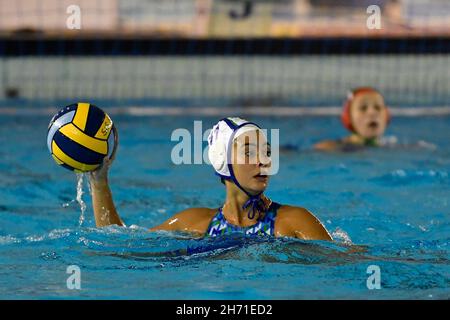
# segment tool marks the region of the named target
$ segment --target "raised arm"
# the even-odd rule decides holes
[[[98,169],[90,173],[89,174],[89,179],[91,190],[92,200],[95,219],[97,227],[101,227],[111,225],[125,226],[118,213],[115,207],[111,191],[108,182],[108,171],[115,157],[115,149],[111,158],[112,159],[105,159],[102,166]],[[115,145],[118,146],[118,136],[116,131],[116,141]]]

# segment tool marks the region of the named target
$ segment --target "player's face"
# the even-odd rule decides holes
[[[263,191],[267,188],[269,179],[269,172],[271,165],[271,150],[264,135],[258,130],[252,130],[241,135],[236,139],[233,148],[233,170],[236,178],[243,188],[252,194],[257,194]]]
[[[381,137],[384,133],[387,123],[387,110],[382,96],[376,92],[359,93],[354,99],[351,106],[351,116],[352,124],[356,132],[361,136],[367,139]]]

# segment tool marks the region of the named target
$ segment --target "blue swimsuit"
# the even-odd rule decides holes
[[[265,213],[264,217],[255,224],[251,226],[245,227],[240,227],[232,224],[227,221],[224,216],[221,207],[211,221],[207,230],[204,237],[212,237],[221,236],[226,234],[237,233],[243,233],[250,236],[257,235],[261,235],[274,236],[274,232],[275,220],[278,208],[281,206],[280,204],[273,202],[270,206],[268,211]]]

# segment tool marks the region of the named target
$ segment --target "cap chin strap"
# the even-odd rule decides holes
[[[234,173],[232,170],[231,165],[229,165],[229,168],[232,180],[238,188],[240,188],[249,198],[244,204],[242,207],[244,210],[250,207],[250,209],[248,212],[248,217],[250,220],[254,219],[256,212],[258,212],[258,219],[259,217],[261,212],[265,211],[265,207],[261,198],[261,196],[263,192],[257,193],[259,194],[253,195],[249,194],[239,183],[235,177]]]
[[[250,209],[248,212],[248,219],[253,220],[257,211],[259,217],[260,213],[265,211],[265,206],[261,198],[262,192],[255,195],[252,195],[243,188],[238,181],[235,176],[234,171],[232,167],[231,161],[231,153],[234,136],[238,129],[246,125],[252,124],[259,128],[259,126],[252,122],[246,122],[240,125],[236,125],[231,121],[227,118],[221,119],[226,122],[229,127],[233,130],[229,143],[227,151],[227,165],[230,173],[230,177],[218,175],[228,180],[230,180],[241,190],[246,194],[249,198],[242,207],[244,210],[250,207]]]

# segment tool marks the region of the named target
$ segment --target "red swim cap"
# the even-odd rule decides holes
[[[372,92],[379,93],[376,89],[369,87],[360,87],[348,92],[347,97],[345,101],[343,106],[343,110],[341,116],[341,120],[345,128],[346,127],[349,131],[354,132],[355,132],[355,130],[351,121],[351,106],[356,96],[363,93],[367,93]],[[385,106],[386,108],[386,113],[387,117],[386,121],[387,125],[390,121],[390,115],[389,110],[387,106]]]

